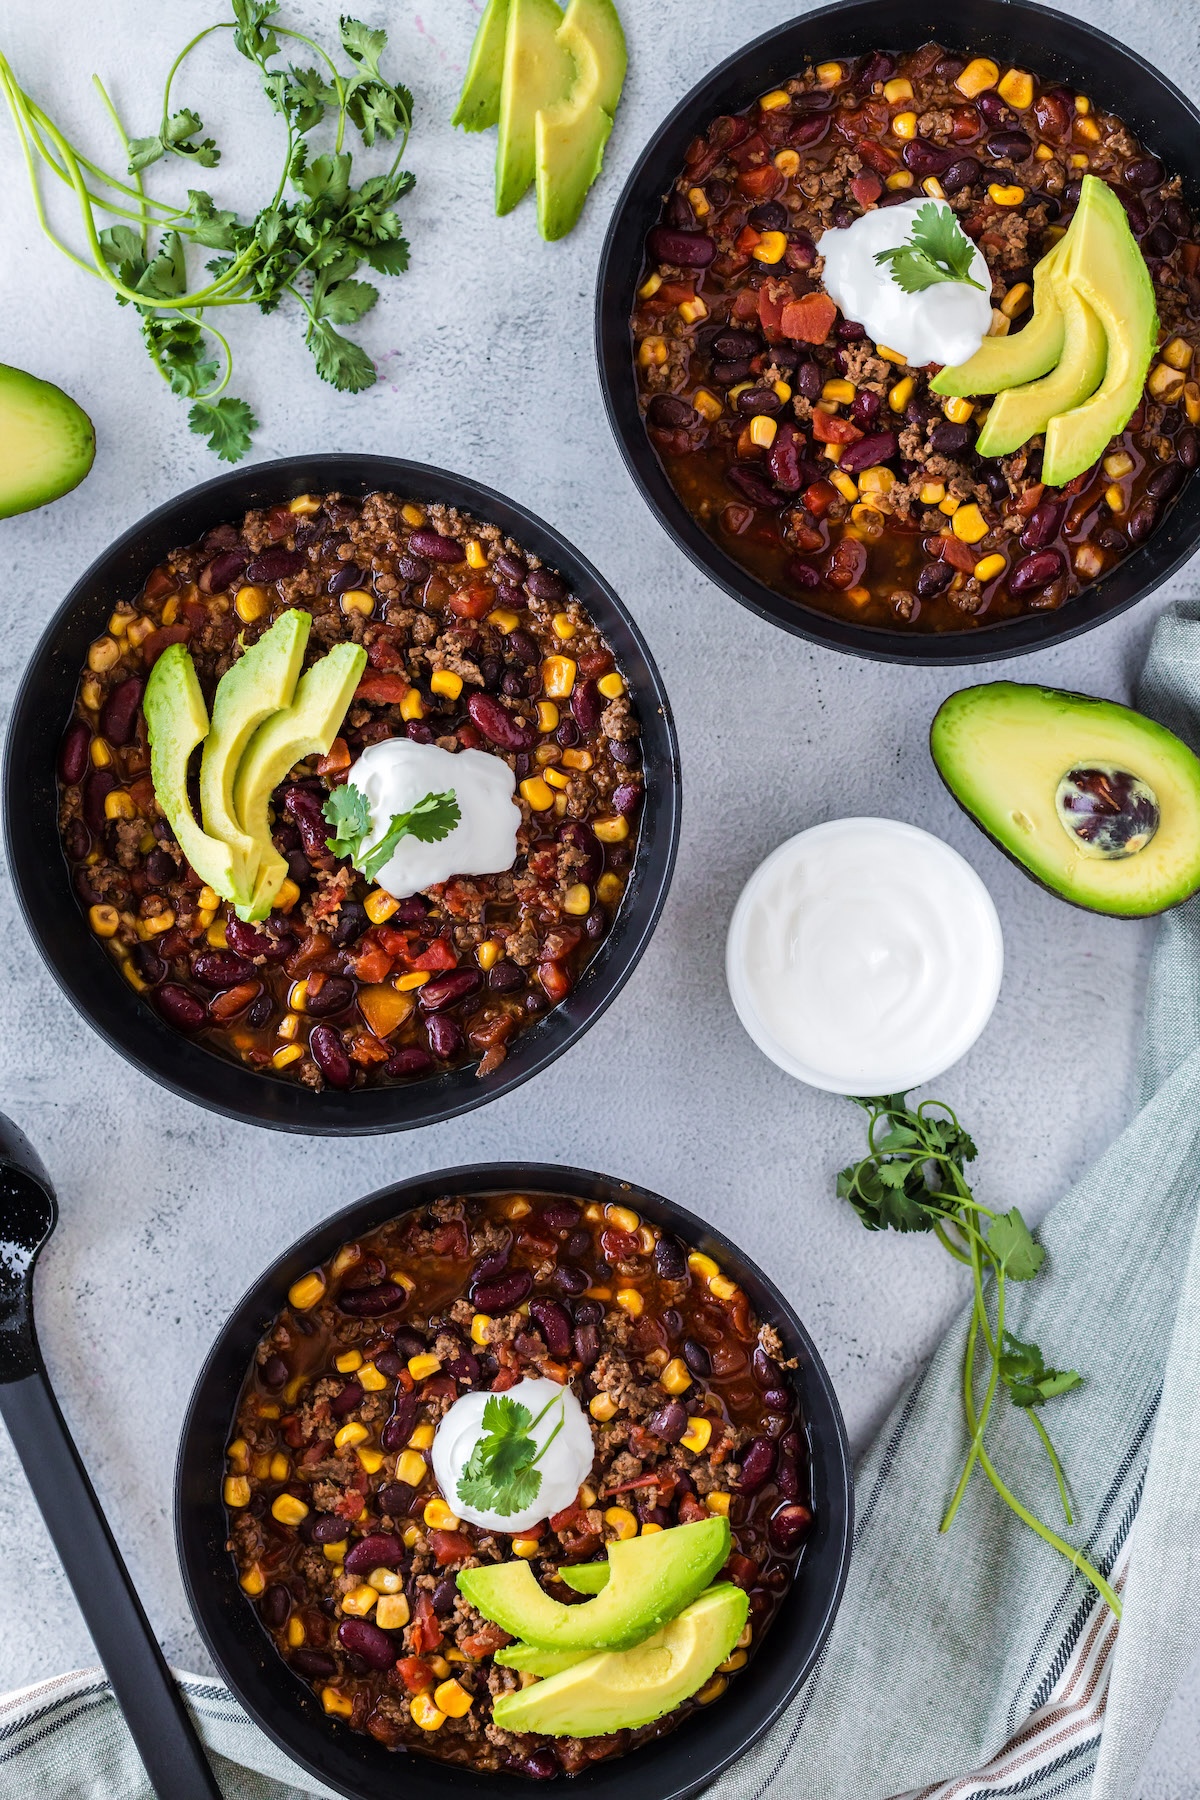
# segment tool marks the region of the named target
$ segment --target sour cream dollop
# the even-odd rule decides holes
[[[893,1093],[915,1087],[942,1073],[967,1052],[989,1020],[999,991],[1003,962],[1001,930],[994,905],[980,877],[956,851],[936,837],[904,822],[850,817],[813,827],[785,842],[753,873],[736,906],[727,940],[727,980],[738,1017],[760,1049],[787,1072],[820,1089],[849,1094]]]
[[[458,1517],[479,1526],[515,1534],[572,1505],[594,1462],[595,1447],[589,1423],[572,1389],[547,1378],[522,1378],[502,1396],[526,1407],[532,1420],[539,1421],[529,1431],[539,1449],[549,1441],[561,1417],[562,1426],[536,1464],[542,1481],[535,1501],[520,1512],[505,1514],[468,1504],[458,1496],[458,1484],[477,1442],[484,1436],[483,1413],[491,1395],[479,1390],[462,1395],[444,1416],[437,1429],[431,1453],[435,1476],[444,1498]]]
[[[521,813],[514,799],[515,776],[503,759],[471,748],[454,753],[404,738],[392,738],[367,747],[351,770],[348,781],[367,797],[372,828],[359,853],[360,862],[386,834],[393,816],[408,811],[428,794],[454,790],[461,815],[459,824],[439,842],[425,843],[411,836],[403,836],[376,878],[380,886],[400,900],[458,875],[480,875],[507,871],[515,861]]]
[[[982,291],[963,282],[940,282],[916,293],[907,293],[893,280],[890,263],[877,264],[875,254],[908,241],[918,211],[932,202],[922,199],[866,212],[848,227],[826,229],[818,244],[825,261],[822,282],[847,319],[861,323],[873,341],[899,351],[914,368],[933,362],[957,367],[977,351],[991,324],[991,275],[984,257],[976,246],[968,273],[982,285]]]

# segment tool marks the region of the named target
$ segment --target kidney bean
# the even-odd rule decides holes
[[[602,710],[602,700],[594,680],[590,678],[582,682],[576,681],[571,694],[570,705],[572,716],[582,732],[586,734],[593,733],[598,729]]]
[[[68,821],[64,829],[64,843],[69,860],[76,863],[82,862],[92,847],[92,835],[80,817]],[[76,880],[87,872],[79,869],[76,873]]]
[[[956,193],[976,183],[980,179],[981,170],[978,161],[972,157],[964,157],[958,159],[948,167],[940,178],[944,191],[948,194]]]
[[[572,1346],[575,1358],[580,1362],[585,1370],[590,1369],[598,1359],[600,1352],[598,1329],[594,1323],[577,1323],[572,1334]]]
[[[381,1533],[371,1533],[358,1540],[349,1551],[345,1560],[345,1569],[348,1574],[366,1574],[376,1567],[395,1568],[402,1565],[405,1557],[405,1547],[400,1537]]]
[[[415,1393],[407,1394],[398,1390],[392,1414],[381,1431],[381,1447],[388,1453],[401,1450],[406,1446],[415,1426],[418,1407],[418,1400]]]
[[[439,1617],[446,1617],[454,1611],[458,1593],[456,1577],[452,1574],[442,1578],[432,1591],[432,1603],[435,1614]]]
[[[767,463],[773,481],[777,487],[788,493],[798,492],[801,486],[800,450],[795,427],[785,423],[780,429],[768,453]]]
[[[260,1602],[260,1610],[265,1623],[273,1629],[280,1629],[284,1624],[291,1609],[291,1597],[287,1588],[278,1583],[272,1583],[265,1591]]]
[[[513,751],[528,751],[536,741],[537,733],[531,726],[521,725],[494,697],[478,691],[472,691],[467,702],[467,709],[470,719],[489,741],[502,749]]]
[[[773,415],[781,410],[783,403],[773,389],[768,387],[757,387],[745,391],[738,395],[736,404],[739,411],[747,415],[762,414]]]
[[[296,575],[305,567],[305,557],[299,552],[277,547],[268,549],[251,562],[246,570],[247,579],[253,583],[270,583]]]
[[[433,1060],[426,1051],[417,1046],[408,1046],[395,1051],[384,1066],[387,1074],[395,1078],[405,1076],[413,1077],[428,1074],[435,1066]]]
[[[956,455],[967,449],[971,440],[971,434],[968,426],[947,421],[939,421],[933,424],[930,433],[930,446],[935,453],[947,455]]]
[[[396,1660],[396,1649],[393,1640],[381,1629],[366,1619],[346,1618],[338,1626],[338,1638],[343,1648],[361,1657],[370,1668],[380,1671],[390,1669]]]
[[[739,1486],[744,1493],[751,1494],[757,1492],[774,1473],[776,1462],[776,1447],[772,1440],[762,1435],[752,1440],[743,1454]]]
[[[430,1048],[437,1057],[447,1060],[459,1054],[465,1046],[465,1035],[458,1023],[447,1013],[434,1013],[429,1016],[426,1023]]]
[[[703,1378],[712,1374],[712,1359],[707,1349],[693,1338],[687,1338],[682,1345],[682,1354],[684,1362],[693,1375]]]
[[[344,1011],[353,1002],[355,989],[352,981],[347,978],[336,976],[327,976],[316,991],[310,991],[306,1001],[306,1008],[309,1014],[315,1017],[328,1017]]]
[[[1032,142],[1028,135],[1020,129],[993,132],[986,141],[986,148],[989,155],[996,159],[1018,163],[1028,159],[1032,152]]]
[[[791,1555],[797,1550],[808,1532],[812,1522],[812,1514],[805,1505],[789,1503],[778,1509],[772,1516],[768,1525],[768,1535],[773,1546],[780,1554]]]
[[[287,1380],[290,1372],[286,1361],[276,1353],[268,1358],[259,1371],[260,1378],[265,1386],[273,1390],[283,1386]]]
[[[1200,433],[1189,427],[1178,434],[1175,443],[1175,453],[1180,466],[1189,471],[1195,469],[1200,461]]]
[[[339,1542],[347,1535],[347,1521],[339,1515],[319,1515],[312,1519],[307,1534],[313,1543],[320,1544]]]
[[[1164,217],[1167,223],[1176,234],[1183,237],[1190,236],[1193,223],[1192,215],[1187,206],[1177,198],[1171,198],[1166,201],[1164,208]]]
[[[821,586],[821,577],[817,568],[803,559],[794,556],[787,565],[786,570],[787,578],[796,585],[802,588],[811,590]]]
[[[178,983],[166,983],[157,988],[155,997],[159,1009],[168,1022],[180,1030],[195,1031],[205,1024],[207,1017],[206,1009],[199,999]]]
[[[797,1462],[794,1454],[783,1453],[780,1457],[776,1477],[776,1484],[781,1497],[786,1500],[797,1500],[800,1492],[800,1480]]]
[[[524,985],[525,977],[523,971],[511,961],[501,958],[488,973],[488,985],[493,991],[502,992],[514,991]]]
[[[551,1299],[536,1297],[529,1302],[529,1313],[539,1327],[551,1356],[561,1358],[568,1356],[571,1348],[571,1325],[563,1306]]]
[[[647,1421],[647,1429],[667,1443],[678,1443],[688,1428],[686,1408],[677,1400],[672,1400],[668,1404],[651,1414]]]
[[[878,415],[882,404],[879,396],[870,390],[861,390],[855,397],[852,408],[853,417],[858,424],[865,427],[871,425]]]
[[[451,972],[427,982],[418,991],[418,1000],[423,1011],[433,1013],[455,1004],[477,991],[482,985],[482,975],[478,970],[466,969]]]
[[[526,579],[528,572],[527,566],[523,560],[507,551],[500,551],[494,559],[493,567],[509,582],[519,587]]]
[[[517,1269],[494,1280],[476,1285],[473,1290],[473,1302],[481,1312],[492,1314],[509,1310],[521,1304],[532,1293],[533,1277],[528,1269]]]
[[[272,954],[276,949],[276,941],[252,926],[231,915],[226,922],[226,937],[231,950],[241,957],[264,956],[275,960]]]
[[[1036,552],[1024,558],[1012,568],[1009,578],[1009,592],[1015,595],[1033,593],[1047,586],[1064,572],[1064,560],[1057,550],[1049,549]]]
[[[301,1674],[311,1679],[319,1679],[331,1677],[336,1673],[337,1665],[333,1656],[324,1652],[303,1647],[288,1652],[289,1664]]]
[[[465,558],[465,548],[457,539],[443,536],[433,529],[419,529],[412,532],[409,542],[411,551],[423,560],[449,565],[462,562]]]
[[[152,986],[165,979],[168,971],[168,964],[148,945],[143,944],[135,947],[135,960],[139,972],[146,983]]]
[[[755,1378],[760,1387],[776,1387],[782,1384],[783,1376],[778,1364],[760,1345],[755,1347],[752,1358],[752,1365]]]
[[[357,1381],[348,1381],[339,1393],[330,1400],[330,1410],[336,1418],[344,1418],[356,1409],[364,1397],[364,1390]]]
[[[942,149],[923,137],[915,137],[904,144],[902,156],[905,166],[919,178],[924,179],[932,175],[940,175],[956,159],[954,149]]]
[[[83,779],[81,800],[83,817],[87,825],[95,835],[103,835],[107,821],[104,809],[105,797],[117,787],[116,777],[107,769],[99,769],[92,767]]]
[[[525,585],[533,596],[548,602],[556,602],[564,600],[567,594],[566,586],[560,578],[549,569],[541,568],[529,572]]]
[[[726,471],[726,479],[754,505],[776,510],[783,503],[783,497],[771,484],[758,467],[747,464],[735,464]]]
[[[1176,461],[1162,466],[1153,473],[1147,481],[1145,491],[1147,495],[1159,500],[1167,498],[1174,494],[1184,479],[1184,471]]]
[[[383,1351],[375,1355],[373,1359],[379,1372],[393,1379],[398,1378],[405,1365],[405,1359],[399,1356],[393,1351]]]
[[[60,780],[66,786],[78,785],[87,773],[92,732],[86,721],[75,719],[64,734],[59,750],[58,769]]]
[[[562,1771],[561,1765],[553,1750],[548,1747],[542,1747],[524,1756],[516,1766],[528,1778],[546,1780],[557,1778]]]
[[[1043,548],[1058,534],[1065,508],[1062,503],[1043,501],[1034,510],[1020,535],[1020,542],[1023,548],[1030,550]]]
[[[129,743],[134,734],[137,714],[144,689],[144,682],[140,676],[131,676],[120,682],[110,690],[104,701],[99,718],[101,735],[114,745],[123,746]]]
[[[393,1482],[387,1484],[379,1490],[376,1496],[376,1502],[379,1512],[395,1518],[406,1516],[414,1491],[407,1483]]]
[[[555,1230],[571,1230],[578,1225],[579,1213],[577,1206],[571,1200],[554,1200],[543,1208],[542,1216],[547,1226]]]
[[[465,1352],[447,1363],[447,1371],[457,1382],[472,1388],[478,1384],[481,1374],[479,1361],[473,1353]]]
[[[571,1296],[583,1293],[590,1284],[590,1279],[584,1270],[572,1264],[563,1264],[556,1269],[554,1276],[555,1284],[561,1292]]]
[[[1157,522],[1159,510],[1158,502],[1149,496],[1141,500],[1134,508],[1126,522],[1126,530],[1131,541],[1136,544],[1145,540],[1153,530]]]
[[[473,1287],[479,1283],[491,1281],[507,1270],[511,1253],[511,1237],[508,1242],[478,1260],[472,1269],[471,1282]]]
[[[563,1255],[573,1262],[577,1262],[586,1257],[592,1246],[592,1237],[590,1231],[581,1227],[572,1231],[563,1246]]]
[[[340,565],[330,576],[327,584],[328,592],[332,595],[339,595],[345,591],[360,588],[364,580],[364,573],[355,562],[347,562]]]
[[[647,417],[649,424],[660,429],[683,429],[694,425],[698,416],[690,403],[678,397],[664,394],[656,394],[650,402],[647,411]]]
[[[899,448],[897,434],[889,429],[866,436],[844,448],[839,459],[838,468],[853,476],[865,469],[888,461],[897,455]]]
[[[1148,233],[1143,241],[1143,249],[1148,255],[1164,259],[1170,256],[1176,245],[1176,236],[1164,222],[1160,222]]]
[[[404,1304],[406,1290],[392,1282],[384,1281],[373,1286],[345,1289],[339,1295],[337,1303],[340,1310],[354,1317],[376,1317],[398,1309]],[[333,1030],[329,1026],[319,1030]]]
[[[253,979],[255,972],[254,966],[233,952],[209,949],[197,953],[192,960],[192,972],[195,978],[212,989],[220,989]]]
[[[1009,108],[995,91],[988,91],[976,97],[975,106],[989,125],[996,129],[1008,129],[1017,127],[1018,121],[1016,113]]]
[[[650,257],[657,262],[664,262],[688,268],[704,268],[713,260],[716,248],[714,241],[702,232],[676,230],[660,224],[650,231],[647,241]]]
[[[402,580],[412,583],[423,583],[430,573],[428,561],[407,553],[399,558],[396,565],[397,573]]]
[[[815,261],[817,253],[815,243],[807,231],[800,230],[790,232],[785,257],[785,263],[787,267],[798,270],[810,268]],[[783,346],[776,346],[773,351],[777,359],[779,350]]]
[[[855,76],[853,87],[862,92],[869,93],[875,85],[887,81],[895,71],[895,59],[887,53],[877,51],[868,55]]]
[[[1126,184],[1135,189],[1142,190],[1159,186],[1164,178],[1163,164],[1156,158],[1149,155],[1127,163],[1123,171],[1122,178]]]
[[[1044,137],[1057,140],[1066,135],[1074,119],[1074,106],[1072,98],[1062,88],[1048,90],[1037,97],[1034,104],[1034,116]]]

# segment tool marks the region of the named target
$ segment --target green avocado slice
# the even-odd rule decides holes
[[[1047,427],[1041,479],[1049,486],[1062,486],[1100,459],[1112,438],[1123,431],[1139,402],[1158,335],[1158,322],[1153,284],[1142,252],[1130,229],[1126,213],[1113,189],[1104,180],[1088,175],[1083,178],[1079,204],[1063,245],[1062,273],[1100,319],[1107,336],[1107,366],[1102,383],[1091,398],[1051,419]]]
[[[205,745],[200,769],[200,797],[205,830],[229,845],[234,856],[234,898],[239,905],[250,902],[258,876],[260,846],[244,831],[234,810],[233,789],[238,767],[251,737],[263,721],[292,702],[311,625],[311,614],[295,607],[282,614],[221,678],[214,697],[211,726]]]
[[[558,1580],[577,1592],[592,1595],[599,1593],[609,1580],[611,1571],[607,1561],[597,1561],[576,1565],[561,1565],[558,1570]]]
[[[1097,388],[1103,379],[1107,358],[1107,335],[1099,318],[1071,281],[1060,273],[1052,278],[1065,329],[1062,355],[1057,367],[1039,380],[1001,392],[994,401],[975,447],[981,456],[998,457],[1013,452],[1037,433],[1044,432],[1051,418],[1081,405]]]
[[[495,212],[501,216],[515,207],[534,179],[536,166],[535,123],[538,111],[553,106],[568,95],[575,79],[575,64],[559,33],[564,18],[555,0],[510,0],[506,36],[496,164]]]
[[[252,897],[236,907],[240,918],[253,923],[266,917],[288,873],[288,865],[273,845],[269,809],[271,795],[290,769],[306,756],[327,754],[340,728],[366,663],[366,652],[359,644],[339,643],[300,677],[292,703],[260,725],[243,753],[234,784],[233,809],[241,830],[255,846],[260,872]]]
[[[1054,282],[1054,271],[1059,259],[1065,237],[1040,260],[1033,272],[1033,311],[1023,328],[1015,335],[985,338],[976,352],[963,364],[943,368],[929,385],[932,392],[944,396],[970,396],[994,393],[1036,380],[1057,366],[1063,351],[1065,325]]]
[[[464,1570],[457,1576],[458,1587],[475,1609],[520,1640],[549,1649],[622,1648],[634,1646],[680,1612],[706,1587],[728,1559],[731,1540],[728,1520],[718,1516],[609,1545],[610,1579],[601,1592],[585,1604],[567,1606],[551,1599],[540,1586],[526,1562],[519,1560]]]
[[[595,1654],[591,1649],[553,1650],[530,1644],[516,1643],[494,1652],[494,1660],[502,1665],[542,1677],[558,1674]]]
[[[489,0],[476,30],[464,83],[450,124],[470,132],[479,132],[497,124],[499,118],[509,0]]]
[[[503,1730],[559,1736],[588,1737],[646,1725],[663,1716],[699,1690],[730,1655],[748,1618],[748,1597],[740,1588],[727,1583],[710,1588],[665,1626],[634,1648],[602,1651],[551,1677],[494,1699],[493,1720]]]
[[[1182,741],[1156,722],[1116,702],[1044,687],[1000,681],[967,688],[948,697],[932,721],[930,747],[938,773],[962,808],[1026,873],[1061,898],[1095,912],[1130,918],[1155,914],[1186,899],[1200,887],[1200,761]]]
[[[148,678],[143,701],[151,759],[151,776],[156,800],[193,871],[226,900],[234,893],[234,861],[231,847],[203,831],[194,816],[188,792],[188,766],[193,751],[209,734],[209,718],[190,653],[182,643],[171,644],[155,661]]]
[[[627,58],[625,36],[612,0],[570,0],[559,34],[573,59],[578,73],[569,94],[560,102],[538,111],[536,118],[536,173],[539,228],[544,240],[553,241],[565,236],[576,224],[588,191],[599,174],[625,77]]]
[[[95,435],[91,420],[63,389],[17,368],[0,363],[0,519],[47,505],[80,484],[91,469],[95,453]]]

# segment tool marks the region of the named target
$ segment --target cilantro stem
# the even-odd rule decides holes
[[[1052,1441],[1045,1427],[1034,1409],[1030,1407],[1028,1411],[1032,1422],[1044,1446],[1055,1476],[1066,1522],[1069,1526],[1074,1523],[1064,1472]]]

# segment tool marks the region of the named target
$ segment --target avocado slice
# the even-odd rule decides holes
[[[470,132],[478,132],[497,124],[499,116],[509,0],[489,0],[477,28],[463,85],[451,124]]]
[[[497,1697],[493,1704],[493,1721],[503,1730],[585,1738],[650,1724],[699,1691],[731,1653],[748,1617],[748,1597],[741,1589],[726,1582],[706,1591],[674,1619],[635,1648],[602,1651],[581,1661],[573,1667],[520,1690]]]
[[[564,18],[555,0],[510,0],[507,24],[496,165],[495,212],[504,216],[517,205],[536,175],[535,122],[538,110],[552,107],[568,95],[575,79],[575,64],[559,33]]]
[[[269,806],[272,793],[293,766],[307,756],[327,753],[338,733],[366,664],[366,651],[359,645],[341,642],[300,676],[293,700],[258,727],[242,755],[234,783],[233,810],[242,833],[254,844],[260,872],[251,898],[237,906],[238,916],[253,923],[266,917],[288,873],[288,865],[272,842]]]
[[[943,368],[929,385],[932,392],[944,396],[963,396],[996,393],[1034,380],[1056,367],[1063,352],[1065,326],[1053,274],[1066,239],[1062,239],[1042,258],[1033,271],[1033,304],[1031,317],[1017,334],[987,338],[964,364]]]
[[[628,1648],[640,1642],[687,1606],[708,1584],[728,1559],[731,1537],[727,1519],[717,1516],[609,1545],[610,1579],[596,1599],[569,1607],[551,1599],[540,1586],[526,1562],[519,1560],[465,1569],[456,1577],[459,1589],[475,1609],[518,1639],[550,1649]]]
[[[570,0],[559,35],[576,64],[577,78],[566,98],[537,112],[535,126],[536,172],[539,229],[544,240],[553,241],[565,236],[576,224],[588,191],[598,176],[625,77],[627,58],[625,36],[612,0]]]
[[[1080,406],[1098,387],[1104,376],[1107,357],[1107,334],[1098,316],[1071,281],[1060,272],[1051,276],[1064,323],[1063,353],[1057,366],[1041,379],[1019,387],[1011,387],[997,396],[975,446],[980,455],[994,457],[1010,454],[1036,434],[1043,432],[1054,416]]]
[[[595,1595],[608,1583],[611,1571],[607,1561],[597,1561],[576,1565],[562,1565],[558,1570],[558,1579],[573,1590],[582,1594]]]
[[[1091,911],[1123,917],[1149,916],[1184,901],[1200,887],[1200,761],[1185,744],[1158,723],[1119,703],[1035,685],[997,682],[962,689],[944,701],[931,726],[931,752],[940,776],[964,810],[1028,874],[1058,896]]]
[[[92,468],[95,452],[95,432],[90,418],[61,388],[17,368],[0,363],[0,518],[10,517],[54,501],[78,485]]]
[[[595,1654],[592,1649],[553,1650],[530,1644],[516,1643],[494,1653],[494,1660],[502,1665],[542,1677],[558,1674]]]
[[[256,729],[269,717],[292,702],[311,625],[311,614],[295,607],[282,614],[221,678],[214,697],[211,726],[205,745],[200,769],[200,799],[206,832],[230,845],[234,858],[234,898],[239,905],[250,902],[259,871],[259,847],[242,827],[234,810],[233,785],[243,753]]]
[[[1118,197],[1104,180],[1085,174],[1079,204],[1063,244],[1062,274],[1099,317],[1108,339],[1107,366],[1103,381],[1089,400],[1051,419],[1046,429],[1042,477],[1047,486],[1061,486],[1092,466],[1127,424],[1139,402],[1158,335],[1158,320],[1151,276]]]
[[[189,864],[199,877],[225,899],[231,898],[234,891],[234,858],[230,846],[203,831],[194,816],[188,790],[188,769],[192,752],[209,734],[209,718],[190,653],[182,643],[171,644],[155,661],[148,678],[143,700],[151,758],[151,776],[156,800]]]

